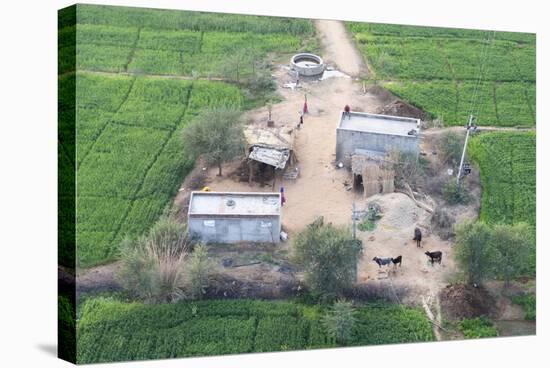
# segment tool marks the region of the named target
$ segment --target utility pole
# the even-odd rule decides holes
[[[355,202],[353,202],[352,209],[352,233],[353,239],[356,239],[356,209]]]
[[[469,136],[472,126],[473,123],[475,119],[474,115],[470,115],[468,124],[467,128],[467,132],[465,140],[459,168],[458,169],[457,179],[456,182],[458,186],[459,184],[465,157]]]

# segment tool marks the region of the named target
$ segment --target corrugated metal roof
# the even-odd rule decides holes
[[[293,129],[286,126],[274,127],[269,127],[257,125],[250,125],[245,128],[244,133],[247,142],[249,146],[258,146],[271,148],[292,150],[294,143],[294,133]]]
[[[286,149],[280,150],[269,148],[254,146],[249,156],[250,159],[264,163],[275,167],[279,169],[284,169],[289,158],[291,153]]]

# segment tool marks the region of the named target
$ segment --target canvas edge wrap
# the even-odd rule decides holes
[[[76,29],[77,5],[72,5],[58,11],[58,357],[72,363],[76,363],[76,305],[75,300],[76,218],[76,145],[75,141],[76,129],[76,110],[75,106],[76,78]]]

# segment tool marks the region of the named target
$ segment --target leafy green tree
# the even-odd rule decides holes
[[[255,61],[256,53],[251,49],[235,49],[230,52],[225,59],[223,64],[221,66],[221,73],[226,80],[239,84],[242,80],[242,78],[248,74],[253,73],[255,65]]]
[[[242,113],[238,110],[231,107],[218,107],[204,111],[186,126],[183,133],[185,152],[188,156],[194,159],[201,156],[210,164],[215,164],[219,170],[218,175],[222,176],[222,164],[232,160],[240,154],[244,153],[244,136],[241,117]]]
[[[456,227],[455,259],[460,266],[466,277],[467,282],[480,284],[484,280],[494,275],[496,260],[498,256],[498,251],[494,248],[491,235],[492,235],[491,228],[483,222],[465,222]]]
[[[334,304],[327,314],[323,317],[322,322],[329,336],[335,339],[337,343],[344,345],[350,341],[353,328],[356,322],[355,313],[352,303],[344,300],[338,300]]]
[[[296,262],[305,268],[305,281],[312,292],[324,295],[337,295],[355,282],[357,262],[362,250],[361,240],[353,239],[351,233],[348,229],[336,227],[331,224],[325,225],[321,216],[297,236],[294,243],[294,257]]]
[[[529,256],[533,241],[530,228],[525,222],[512,225],[495,225],[492,232],[492,247],[498,251],[498,255],[496,265],[497,276],[501,277],[505,281],[505,285],[508,286],[511,279],[519,276],[526,271],[528,264]]]

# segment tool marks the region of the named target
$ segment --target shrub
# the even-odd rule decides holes
[[[187,283],[188,285],[190,296],[195,299],[201,299],[204,295],[210,283],[214,265],[212,261],[208,257],[208,251],[205,245],[201,245],[195,246],[193,252],[189,258],[186,268]]]
[[[378,206],[369,206],[367,213],[367,214],[361,223],[359,223],[358,228],[361,231],[371,231],[375,229],[376,225],[376,221],[380,219],[382,217],[380,213],[379,214],[379,210]]]
[[[442,191],[443,197],[446,202],[451,205],[460,204],[466,204],[471,201],[472,197],[465,185],[460,183],[458,185],[453,179],[444,186]]]
[[[325,225],[322,217],[311,224],[296,237],[294,244],[294,259],[305,268],[305,282],[313,292],[326,296],[339,294],[356,280],[356,270],[358,258],[362,249],[361,240],[353,239],[349,230],[336,227],[331,224]]]
[[[322,321],[327,333],[330,337],[334,338],[337,343],[344,345],[351,339],[353,328],[356,322],[355,313],[352,303],[344,300],[336,301],[333,306],[323,318]]]
[[[527,271],[529,255],[533,242],[529,226],[525,223],[519,223],[514,225],[509,225],[499,224],[494,226],[491,238],[492,246],[498,251],[497,264],[497,276],[501,277],[505,281],[505,285],[508,286],[511,279],[521,275]]]
[[[437,146],[442,156],[442,161],[446,164],[454,166],[458,166],[460,162],[461,157],[465,138],[464,134],[460,134],[453,131],[448,131],[442,134],[438,142]]]
[[[444,240],[448,239],[454,235],[453,226],[455,222],[455,218],[444,208],[438,206],[434,211],[431,219],[431,223],[436,229],[437,234]]]
[[[407,184],[413,187],[419,184],[425,172],[426,166],[426,161],[422,158],[420,158],[415,154],[395,150],[390,153],[391,161],[394,161],[393,167],[395,174],[395,185],[399,188],[404,188]]]
[[[472,319],[465,319],[458,324],[458,328],[464,335],[464,337],[470,339],[475,338],[494,337],[498,337],[498,332],[496,328],[491,321],[483,317],[479,317]]]
[[[190,242],[186,226],[171,219],[160,219],[146,235],[134,240],[126,238],[121,246],[121,252],[122,266],[119,272],[118,277],[124,289],[139,298],[153,302],[172,301],[180,296],[180,289],[184,281],[184,267]]]
[[[482,222],[465,222],[456,227],[456,235],[455,258],[466,277],[468,283],[480,283],[495,273],[495,265],[498,254],[491,241],[491,228],[486,224]]]
[[[519,305],[523,307],[525,312],[525,320],[536,320],[536,294],[528,294],[526,295],[521,295],[512,297],[512,302]]]

